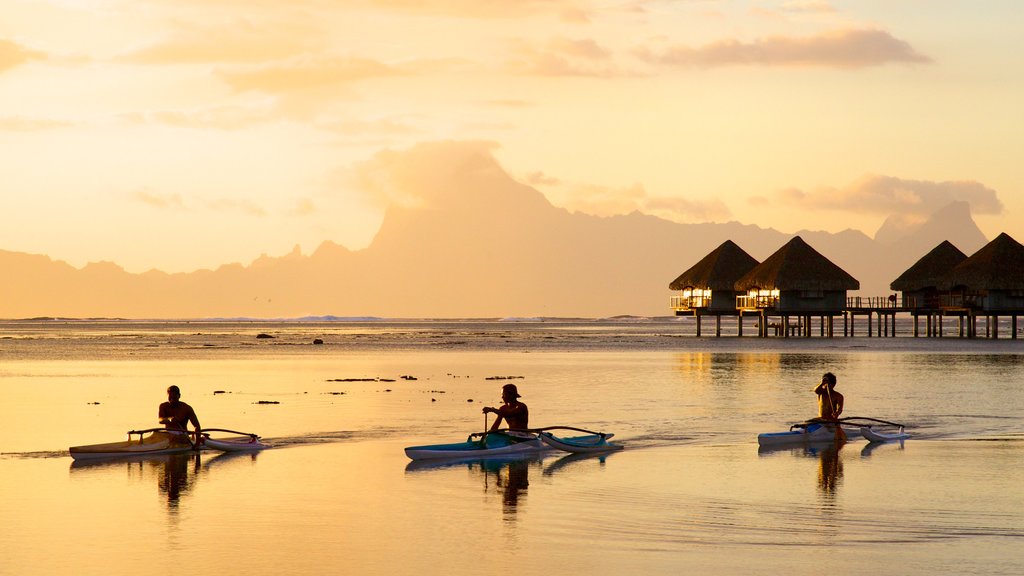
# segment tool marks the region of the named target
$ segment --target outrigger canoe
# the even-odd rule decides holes
[[[469,459],[503,457],[525,457],[556,449],[572,452],[601,452],[619,449],[623,447],[606,442],[614,435],[569,427],[547,427],[549,428],[522,430],[501,430],[470,434],[464,442],[409,447],[405,448],[405,453],[411,460],[462,459]],[[560,438],[548,432],[554,429],[563,429],[584,432],[583,436]]]
[[[779,446],[795,444],[828,442],[836,439],[835,426],[818,423],[810,423],[805,425],[796,425],[787,432],[763,433],[758,435],[758,445],[763,446]],[[847,437],[859,437],[860,431],[844,427]]]
[[[162,428],[128,431],[128,440],[117,442],[71,447],[70,454],[74,460],[104,459],[127,457],[142,457],[189,452],[197,448],[192,439],[194,433],[181,432]],[[210,449],[228,452],[257,450],[266,448],[257,435],[224,429],[209,429],[203,431],[198,449]],[[224,432],[237,435],[233,437],[213,439],[208,436],[208,432]],[[132,439],[137,434],[139,439]]]
[[[905,434],[903,425],[874,418],[862,417],[848,417],[833,421],[826,421],[815,418],[802,423],[792,425],[789,431],[785,432],[767,433],[759,434],[758,439],[759,446],[781,446],[808,443],[821,443],[836,440],[836,425],[842,426],[847,442],[862,437],[874,442],[893,440],[899,440],[910,436]],[[890,434],[879,432],[872,428],[876,425],[899,427],[899,434]]]

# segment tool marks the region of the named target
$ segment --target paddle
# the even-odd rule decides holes
[[[835,435],[837,443],[841,441],[845,443],[847,441],[847,437],[840,424],[838,416],[835,412],[835,406],[833,402],[829,386],[826,383],[826,391],[828,398],[830,410],[830,414],[835,423]]]

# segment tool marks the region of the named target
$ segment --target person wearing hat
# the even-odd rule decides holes
[[[490,429],[492,431],[499,429],[503,420],[506,422],[509,429],[520,430],[524,430],[528,428],[528,424],[529,414],[527,405],[519,401],[520,395],[515,384],[507,384],[502,387],[502,398],[503,404],[500,408],[488,407],[484,407],[481,411],[485,414],[490,413],[494,413],[498,416]]]

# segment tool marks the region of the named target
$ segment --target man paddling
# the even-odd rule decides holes
[[[490,413],[494,413],[498,416],[490,429],[492,431],[499,429],[502,421],[506,422],[509,429],[520,430],[527,429],[529,416],[528,409],[526,405],[517,399],[521,397],[517,390],[516,384],[507,384],[502,387],[502,396],[503,404],[500,408],[488,407],[484,407],[481,411],[485,414]]]
[[[159,422],[164,425],[167,430],[187,431],[187,424],[191,423],[194,427],[197,440],[201,437],[201,426],[194,410],[189,404],[180,401],[181,394],[178,386],[174,385],[167,388],[168,401],[160,404],[158,412]],[[193,445],[198,448],[198,442]]]
[[[834,389],[837,382],[836,376],[833,373],[829,372],[823,375],[821,383],[814,390],[818,397],[818,414],[821,419],[834,421],[838,419],[843,410],[844,396]]]
[[[840,426],[838,421],[844,405],[844,399],[843,395],[834,389],[837,381],[836,377],[833,373],[829,372],[823,375],[821,383],[814,390],[818,398],[818,415],[820,419],[835,422],[836,434],[837,439],[846,440],[845,433]]]

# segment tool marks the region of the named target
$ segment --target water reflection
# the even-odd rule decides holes
[[[111,476],[114,471],[124,470],[129,483],[143,483],[154,482],[159,493],[165,501],[169,513],[176,514],[179,508],[203,477],[213,469],[222,467],[232,462],[254,461],[258,453],[223,453],[210,457],[205,457],[200,453],[183,453],[137,458],[126,458],[90,461],[73,461],[70,468],[72,475],[86,474]]]
[[[542,475],[547,476],[564,473],[587,461],[594,461],[603,466],[608,458],[618,452],[608,452],[593,454],[567,454],[544,465],[545,455],[522,456],[514,458],[497,458],[430,461],[413,461],[407,464],[405,473],[418,473],[465,469],[482,484],[484,494],[497,494],[501,499],[503,510],[506,514],[513,515],[525,504],[530,481],[531,469],[540,470]]]
[[[843,464],[840,452],[847,442],[840,439],[832,441],[805,444],[797,447],[789,446],[774,447],[770,446],[760,446],[758,450],[759,456],[764,456],[787,452],[798,458],[812,458],[817,460],[817,486],[820,494],[828,501],[833,501],[837,495],[843,479]]]

